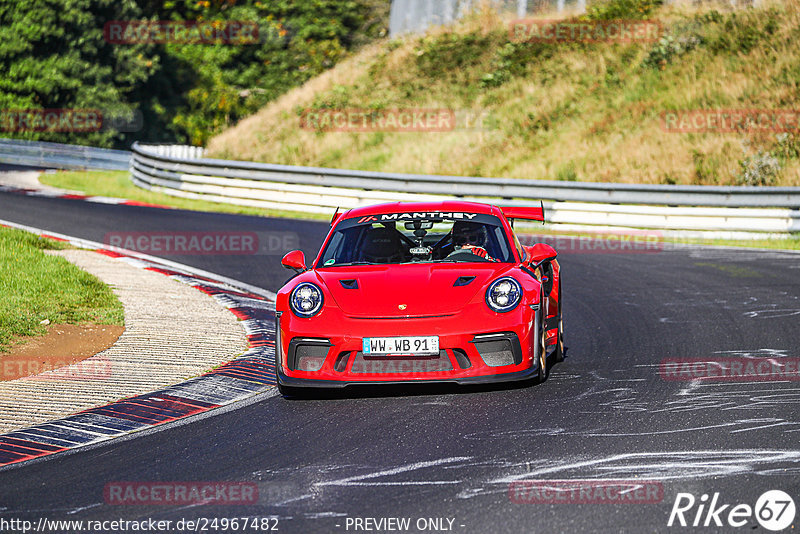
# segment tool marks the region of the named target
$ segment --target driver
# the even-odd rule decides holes
[[[454,251],[463,250],[468,251],[478,256],[486,259],[490,261],[498,261],[487,254],[486,247],[488,240],[488,235],[486,227],[480,223],[461,221],[457,221],[453,223],[452,232],[452,242],[454,246]]]

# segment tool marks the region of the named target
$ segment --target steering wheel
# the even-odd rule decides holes
[[[459,249],[450,253],[445,259],[450,260],[457,261],[472,262],[476,261],[485,262],[491,262],[491,260],[482,257],[466,249]]]

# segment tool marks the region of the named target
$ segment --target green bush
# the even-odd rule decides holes
[[[126,147],[134,140],[162,141],[204,144],[209,137],[260,109],[263,105],[334,65],[358,46],[386,34],[389,4],[381,0],[239,0],[173,0],[162,2],[136,2],[132,0],[19,0],[0,4],[0,109],[82,108],[103,110],[108,117],[127,117],[138,111],[143,117],[143,129],[131,133],[108,127],[99,132],[3,132],[8,136],[35,140]],[[259,42],[252,44],[111,44],[103,38],[104,23],[115,20],[222,21],[251,21],[259,24]]]
[[[557,171],[556,175],[556,179],[560,181],[577,181],[577,174],[573,162],[570,162],[565,165],[561,166]]]
[[[695,175],[694,176],[694,182],[698,184],[707,184],[717,182],[717,170],[719,166],[719,162],[715,158],[696,149],[692,149],[692,158],[694,166]]]
[[[481,87],[486,88],[497,87],[516,77],[524,75],[528,64],[534,61],[540,61],[550,57],[554,47],[543,43],[533,42],[509,42],[499,48],[492,59],[492,71],[483,75],[480,81]]]
[[[707,45],[708,49],[715,53],[748,53],[761,42],[765,41],[777,30],[781,13],[777,10],[772,8],[758,14],[733,12],[726,16],[705,17],[705,20],[709,22]]]
[[[737,176],[737,184],[742,185],[757,186],[772,185],[775,181],[782,168],[778,159],[773,154],[759,149],[756,154],[746,156],[739,162],[740,168],[740,172]]]
[[[652,15],[659,6],[663,5],[663,0],[599,0],[589,4],[587,8],[586,17],[590,20],[606,20],[633,19],[637,20],[646,19]]]
[[[650,51],[643,61],[643,66],[658,69],[663,69],[677,58],[685,54],[698,46],[701,41],[699,37],[692,35],[676,38],[670,35],[667,35],[660,38]]]
[[[788,161],[793,160],[800,159],[800,139],[797,135],[786,133],[781,133],[776,135],[776,142],[772,151],[782,164],[786,164]]]
[[[100,110],[106,118],[131,115],[137,107],[136,96],[148,79],[159,71],[160,59],[152,45],[117,46],[104,41],[103,28],[105,21],[143,18],[142,12],[133,0],[20,0],[0,3],[0,110],[84,109]],[[77,142],[107,147],[122,138],[117,131],[110,129],[81,132],[49,132],[27,131],[27,127],[4,121],[2,135],[11,137],[59,142]]]
[[[492,36],[475,33],[470,33],[463,35],[450,32],[431,37],[426,37],[420,40],[415,51],[417,68],[425,77],[436,80],[465,70],[482,62],[488,51],[494,49],[494,40]]]
[[[736,183],[740,185],[750,185],[754,186],[773,185],[779,177],[781,172],[791,160],[800,159],[800,140],[795,135],[787,133],[780,133],[775,136],[775,142],[764,148],[760,148],[754,153],[750,153],[751,141],[745,140],[742,144],[745,155],[739,162],[740,171],[736,176]]]

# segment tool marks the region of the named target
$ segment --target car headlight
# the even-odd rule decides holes
[[[486,303],[493,311],[502,313],[511,311],[518,305],[522,297],[522,289],[519,283],[514,278],[508,277],[504,277],[496,280],[489,286],[486,292]]]
[[[311,317],[320,311],[323,303],[323,294],[319,287],[312,283],[304,282],[297,285],[292,292],[290,296],[290,306],[292,310],[297,316],[305,318]]]

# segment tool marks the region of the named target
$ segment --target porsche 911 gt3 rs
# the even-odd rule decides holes
[[[278,293],[276,304],[276,376],[279,389],[286,395],[317,387],[336,388],[356,384],[378,384],[412,382],[482,383],[531,379],[540,382],[546,379],[548,356],[559,362],[564,354],[561,312],[561,273],[555,249],[543,243],[523,247],[512,229],[512,219],[544,220],[543,208],[500,207],[464,201],[447,201],[435,203],[392,203],[353,209],[333,217],[331,229],[311,266],[307,266],[302,251],[288,252],[281,263],[297,273]]]

